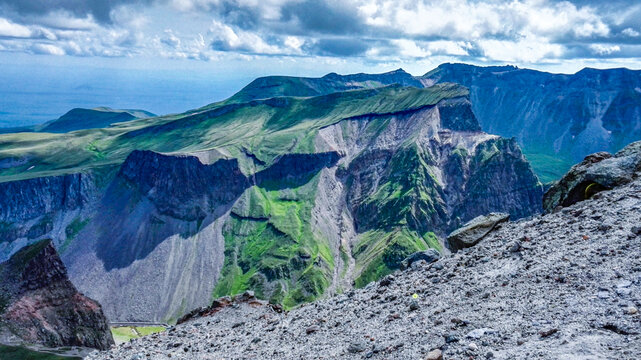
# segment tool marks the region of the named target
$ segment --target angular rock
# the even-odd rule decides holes
[[[466,334],[466,337],[475,339],[479,339],[487,334],[490,334],[495,332],[495,330],[490,328],[481,328],[473,330]]]
[[[400,267],[402,270],[410,267],[413,263],[418,261],[423,260],[429,264],[436,261],[440,258],[440,254],[437,250],[433,249],[427,249],[429,250],[414,253],[406,258],[402,261]]]
[[[511,215],[504,213],[489,213],[491,214],[476,217],[467,223],[462,227],[454,231],[448,236],[447,240],[451,250],[456,251],[476,245],[479,242],[499,224],[509,221]]]
[[[568,173],[545,193],[543,200],[544,210],[549,213],[559,206],[566,207],[589,198],[598,192],[605,190],[612,189],[630,182],[638,176],[641,169],[641,141],[630,144],[614,155],[603,152],[596,153],[588,156],[580,163],[572,167]]]
[[[443,358],[442,351],[439,349],[434,349],[428,353],[426,358],[424,359],[427,360],[442,360]]]
[[[312,325],[306,329],[306,334],[308,334],[308,335],[319,331],[320,329],[321,328],[317,325]]]
[[[363,352],[366,348],[365,344],[364,344],[360,342],[353,342],[355,343],[350,343],[350,344],[347,349],[348,352],[351,353],[358,353]]]

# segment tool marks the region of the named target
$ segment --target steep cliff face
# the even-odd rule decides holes
[[[585,69],[573,75],[553,74],[508,66],[498,67],[479,67],[462,64],[444,64],[420,78],[426,86],[440,82],[455,82],[468,87],[475,114],[477,115],[484,131],[507,137],[515,137],[534,163],[537,171],[547,180],[557,180],[574,164],[589,154],[600,151],[616,152],[628,143],[641,139],[641,72],[624,69],[599,70]]]
[[[119,177],[127,181],[141,194],[146,196],[156,207],[160,213],[180,219],[193,221],[204,218],[207,213],[216,212],[223,213],[227,210],[217,208],[234,202],[248,186],[248,178],[241,172],[236,159],[229,160],[221,159],[210,165],[203,164],[196,156],[169,156],[149,151],[134,151],[129,156],[119,171]]]
[[[317,149],[337,149],[345,155],[335,173],[331,188],[340,187],[338,198],[344,197],[347,216],[336,214],[335,218],[348,218],[347,227],[351,229],[351,240],[341,248],[349,247],[349,255],[354,257],[354,270],[351,275],[357,286],[361,286],[398,268],[402,260],[411,253],[431,247],[440,249],[443,236],[475,216],[493,211],[507,212],[517,218],[539,212],[542,187],[514,141],[482,133],[466,98],[455,98],[442,101],[435,106],[401,113],[381,116],[368,116],[345,120],[322,129],[316,139]],[[324,229],[325,233],[338,230],[331,238],[342,238],[346,221],[332,230]]]
[[[7,262],[0,264],[0,326],[14,334],[26,342],[43,344],[50,347],[69,346],[80,346],[91,347],[103,350],[108,349],[114,342],[106,319],[99,304],[79,293],[68,279],[66,270],[53,245],[50,240],[43,240],[23,248],[12,256]]]
[[[334,165],[338,158],[337,153],[305,154],[286,154],[271,166],[249,177],[240,171],[237,160],[220,159],[211,164],[204,164],[196,156],[166,155],[148,151],[134,151],[126,160],[115,179],[106,190],[94,217],[78,235],[83,240],[72,245],[64,258],[69,267],[72,280],[89,295],[99,300],[112,320],[143,320],[172,321],[194,308],[207,305],[213,292],[231,293],[237,291],[234,268],[240,267],[251,273],[253,286],[271,289],[281,286],[277,295],[270,290],[264,293],[283,301],[295,284],[306,283],[298,280],[302,272],[313,263],[309,258],[318,254],[314,238],[301,238],[305,230],[297,217],[302,201],[296,197],[300,187],[306,186],[322,168]],[[313,298],[322,294],[322,288],[302,295]],[[257,250],[251,240],[260,238],[261,248]],[[219,280],[223,261],[227,266]],[[290,300],[292,305],[305,299]],[[292,249],[284,250],[286,244],[292,245]],[[259,214],[255,209],[265,206]]]
[[[68,266],[72,280],[89,295],[99,300],[111,320],[126,321],[144,320],[167,321],[179,317],[187,310],[208,304],[223,261],[223,244],[222,227],[234,202],[250,184],[247,177],[241,173],[235,160],[219,160],[209,165],[201,163],[195,156],[171,156],[145,151],[135,151],[129,156],[112,182],[106,189],[92,219],[77,236],[83,240],[72,244],[64,259]]]
[[[71,240],[75,235],[75,228],[81,225],[82,221],[79,216],[94,201],[99,197],[99,192],[91,175],[80,173],[68,175],[45,177],[12,182],[0,182],[0,261],[8,259],[10,255],[24,245],[55,233],[60,234],[56,242],[59,246],[67,239]]]

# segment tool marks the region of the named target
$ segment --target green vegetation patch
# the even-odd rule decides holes
[[[542,152],[530,151],[524,148],[524,154],[532,167],[532,168],[543,184],[548,184],[557,181],[567,173],[574,163],[571,160],[559,155],[552,156]]]
[[[374,230],[361,234],[359,242],[355,248],[354,255],[356,262],[356,273],[360,274],[355,280],[356,287],[359,288],[388,274],[399,268],[401,261],[413,253],[420,251],[425,250],[429,247],[428,243],[436,240],[432,232],[427,241],[417,233],[406,228],[399,228],[389,232],[378,230]]]
[[[13,255],[9,260],[16,271],[20,272],[28,265],[30,261],[40,253],[51,241],[50,239],[44,239],[31,244],[26,246],[22,248]]]
[[[111,330],[112,335],[116,344],[119,344],[128,342],[132,339],[138,338],[140,337],[162,332],[166,330],[166,328],[162,326],[142,326],[138,327],[134,326],[126,326],[124,327],[112,327]]]
[[[395,153],[389,162],[382,180],[375,192],[367,197],[356,209],[356,215],[359,220],[362,230],[366,231],[372,229],[387,229],[399,226],[407,226],[422,233],[429,230],[425,224],[430,224],[433,217],[444,216],[443,211],[438,205],[436,199],[440,197],[438,193],[438,183],[431,171],[431,162],[429,155],[415,144],[411,144]]]
[[[213,296],[235,295],[251,288],[258,297],[281,303],[288,307],[292,307],[302,302],[311,301],[320,296],[329,285],[334,262],[328,242],[311,231],[311,215],[318,179],[316,175],[308,183],[298,187],[280,190],[269,190],[255,186],[245,192],[238,204],[232,210],[232,216],[226,224],[223,232],[225,239],[225,262]]]
[[[107,128],[82,130],[62,134],[38,133],[0,134],[0,160],[10,158],[29,159],[23,164],[14,168],[0,169],[0,181],[7,181],[85,171],[99,167],[119,165],[133,149],[163,152],[190,152],[214,149],[220,149],[241,160],[242,169],[252,168],[245,164],[248,160],[240,154],[242,148],[247,147],[267,167],[282,154],[294,152],[308,152],[313,150],[313,136],[319,128],[336,123],[346,118],[377,114],[385,114],[406,111],[434,105],[444,98],[468,96],[467,88],[452,84],[441,84],[425,89],[396,86],[350,91],[306,98],[295,97],[277,98],[236,103],[231,100],[216,103],[182,114],[123,122]]]
[[[86,219],[82,220],[79,218],[75,218],[65,229],[65,234],[66,236],[65,240],[59,249],[59,253],[64,253],[68,247],[75,238],[80,231],[89,223],[90,219]]]

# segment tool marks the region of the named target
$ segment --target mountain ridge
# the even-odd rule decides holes
[[[396,269],[407,254],[429,248],[443,249],[442,237],[459,224],[486,211],[508,211],[516,218],[539,212],[542,187],[514,141],[483,133],[472,110],[467,88],[445,82],[425,89],[393,85],[305,97],[282,97],[252,100],[243,103],[221,102],[181,114],[117,124],[107,129],[57,134],[0,137],[0,156],[10,156],[13,166],[3,170],[0,191],[16,187],[18,193],[40,180],[23,179],[32,175],[72,173],[83,181],[87,201],[67,208],[64,201],[40,214],[25,211],[21,218],[7,218],[1,231],[18,239],[0,244],[0,253],[7,255],[38,237],[52,235],[74,283],[91,297],[99,300],[111,321],[173,321],[192,309],[206,304],[213,297],[253,289],[261,297],[290,307],[357,286],[362,286]],[[34,199],[46,199],[51,186],[32,190]],[[474,208],[466,207],[465,188],[476,197]],[[28,150],[28,157],[19,157],[23,148]]]
[[[90,108],[92,109],[82,108],[76,108],[72,109],[57,119],[45,122],[45,123],[31,126],[14,128],[0,128],[0,134],[28,132],[42,132],[63,133],[94,128],[104,128],[116,123],[151,117],[155,117],[155,114],[142,110],[128,109],[122,110],[105,107]]]

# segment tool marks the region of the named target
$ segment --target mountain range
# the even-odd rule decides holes
[[[110,321],[174,321],[196,307],[208,305],[213,298],[253,290],[257,296],[288,308],[370,283],[396,270],[408,255],[431,248],[448,253],[446,235],[476,216],[500,210],[517,219],[542,212],[543,186],[537,175],[546,181],[558,178],[574,159],[595,150],[612,150],[638,135],[638,72],[586,70],[574,75],[554,75],[509,67],[487,68],[446,64],[418,78],[400,70],[383,74],[327,75],[321,78],[272,77],[258,78],[229,99],[180,114],[119,121],[67,121],[70,132],[9,133],[0,136],[0,259],[5,259],[28,243],[51,237],[78,289],[99,302]]]

